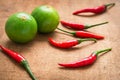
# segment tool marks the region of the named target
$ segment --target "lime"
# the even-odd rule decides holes
[[[5,25],[5,30],[8,37],[13,41],[20,43],[25,43],[31,41],[35,36],[37,32],[37,24],[35,19],[29,14],[22,12],[18,12],[20,13],[16,13],[10,16],[7,21]]]
[[[57,27],[59,23],[59,15],[57,11],[51,6],[45,5],[41,5],[43,6],[40,6],[36,8],[32,11],[32,16],[36,19],[38,26],[38,32],[41,33],[49,33],[54,31]]]

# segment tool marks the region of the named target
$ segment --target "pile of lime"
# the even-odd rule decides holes
[[[37,33],[37,32],[42,33],[50,33],[54,31],[57,27],[59,23],[59,15],[57,11],[51,6],[45,5],[41,5],[43,6],[40,6],[36,8],[33,10],[31,15],[27,13],[23,12],[19,12],[14,14],[9,17],[5,25],[5,30],[8,37],[13,41],[19,43],[26,43],[34,39],[34,38]]]

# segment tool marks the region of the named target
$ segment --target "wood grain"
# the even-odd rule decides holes
[[[30,65],[33,72],[38,79],[39,80],[120,80],[120,50],[120,46],[119,48],[120,42],[120,0],[63,0],[12,0],[0,0],[0,44],[22,54],[28,61]],[[69,35],[64,34],[61,32],[57,30],[50,34],[45,34],[47,35],[40,34],[36,35],[35,39],[32,41],[26,44],[18,44],[11,41],[7,36],[4,29],[5,27],[5,23],[9,16],[14,13],[19,12],[24,12],[31,13],[34,8],[38,6],[45,4],[53,6],[59,13],[61,20],[78,23],[91,24],[107,21],[109,21],[109,24],[107,24],[94,28],[89,29],[87,30],[105,36],[105,40],[101,40],[96,43],[88,42],[83,43],[79,45],[74,48],[65,50],[56,48],[48,44],[48,37],[51,37],[59,41],[66,41],[72,39],[77,39]],[[18,64],[13,60],[4,54],[0,51],[0,80],[31,80],[31,79],[24,69]],[[112,51],[99,57],[95,64],[87,67],[72,69],[65,69],[58,66],[57,63],[62,62],[69,62],[78,60],[87,56],[92,52],[101,49],[108,48],[112,46]],[[103,4],[108,3],[112,3],[110,2],[115,2],[116,4],[113,8],[109,9],[106,13],[96,16],[89,17],[75,16],[71,14],[74,11],[80,9],[90,7],[94,7]],[[64,29],[60,23],[58,27],[59,27]]]

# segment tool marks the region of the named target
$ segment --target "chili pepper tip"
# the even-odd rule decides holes
[[[57,63],[59,64],[57,65],[64,66],[64,64],[62,63]]]

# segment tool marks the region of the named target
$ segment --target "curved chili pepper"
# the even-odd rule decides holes
[[[84,58],[81,60],[75,62],[69,63],[59,63],[59,65],[64,67],[73,68],[81,67],[93,64],[97,59],[97,57],[99,53],[111,51],[111,48],[107,48],[109,49],[106,49],[98,51],[93,52],[91,55],[85,58]]]
[[[76,15],[81,13],[90,12],[95,14],[99,14],[105,12],[109,6],[114,6],[115,4],[116,3],[112,3],[103,5],[93,8],[89,8],[78,10],[74,12],[73,11],[73,15]]]
[[[70,48],[77,45],[78,44],[79,44],[85,41],[92,41],[96,42],[96,39],[92,38],[84,39],[73,40],[64,42],[57,42],[55,41],[51,38],[49,38],[50,45],[51,43],[53,46],[66,49],[66,48]]]
[[[0,45],[1,50],[4,52],[18,63],[20,63],[26,70],[32,79],[33,80],[37,80],[33,74],[31,70],[27,60],[21,55],[11,50],[4,47]]]
[[[63,30],[59,28],[57,28],[57,29],[66,33],[71,34],[74,36],[82,38],[91,38],[100,39],[104,39],[104,37],[96,34],[91,33],[86,31],[82,31],[70,32]]]
[[[89,25],[79,24],[71,23],[63,21],[60,21],[63,26],[69,28],[71,28],[77,30],[82,30],[86,29],[97,26],[102,25],[107,23],[109,22],[97,23],[99,24]]]

